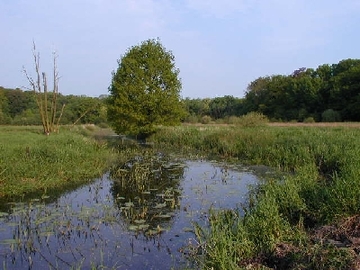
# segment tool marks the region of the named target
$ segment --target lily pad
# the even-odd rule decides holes
[[[147,235],[152,236],[159,234],[160,233],[156,230],[148,230],[146,233]]]
[[[139,230],[145,230],[149,228],[149,224],[142,224],[138,226]]]
[[[193,228],[188,227],[184,227],[183,230],[185,232],[194,232]]]
[[[159,209],[163,208],[167,206],[166,203],[160,203],[156,204],[157,205],[153,208]]]
[[[129,230],[134,231],[135,231],[139,230],[139,226],[135,225],[130,225],[129,228]]]
[[[14,239],[3,239],[5,240],[1,240],[0,243],[1,244],[3,245],[14,244],[18,243],[18,240]]]
[[[4,217],[9,215],[9,213],[5,212],[0,212],[0,217]]]
[[[126,202],[125,205],[127,207],[133,207],[134,205],[134,203],[130,202]]]
[[[162,215],[158,215],[155,217],[160,218],[171,218],[171,215],[167,214],[160,214]]]
[[[146,222],[147,221],[142,219],[140,220],[134,220],[134,223],[138,224],[142,224]]]

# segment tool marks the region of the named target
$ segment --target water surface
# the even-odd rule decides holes
[[[255,174],[242,168],[237,168],[206,161],[170,161],[165,166],[141,172],[152,176],[151,181],[128,185],[126,179],[118,179],[107,174],[90,184],[63,195],[54,202],[46,203],[47,196],[35,199],[27,203],[12,203],[9,212],[0,212],[0,267],[7,269],[102,269],[163,269],[192,267],[182,251],[187,244],[196,241],[192,228],[193,221],[206,227],[209,209],[238,208],[245,201],[249,185],[258,182]],[[137,182],[136,174],[132,176]]]

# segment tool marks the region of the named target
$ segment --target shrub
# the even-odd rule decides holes
[[[315,121],[313,117],[308,117],[306,118],[305,118],[303,122],[306,123],[315,123]]]
[[[264,115],[260,113],[256,112],[252,112],[240,117],[239,123],[241,126],[248,127],[262,126],[269,122],[268,118]]]
[[[322,116],[322,122],[337,122],[341,121],[341,118],[339,112],[335,111],[332,109],[328,109],[324,111],[321,116]]]
[[[227,123],[230,124],[237,124],[241,123],[241,118],[240,118],[236,116],[231,116],[227,119]]]
[[[206,115],[205,117],[204,115],[201,119],[201,123],[204,124],[209,124],[211,121],[212,120],[211,117]]]
[[[199,121],[198,117],[195,115],[189,115],[185,120],[185,122],[190,123],[198,123]]]

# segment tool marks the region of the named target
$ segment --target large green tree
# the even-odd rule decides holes
[[[118,62],[119,66],[116,72],[113,72],[112,82],[109,88],[108,109],[108,119],[116,133],[136,136],[139,138],[144,138],[155,132],[157,125],[174,125],[179,124],[181,119],[185,116],[185,111],[180,96],[181,86],[181,82],[179,78],[179,70],[175,65],[175,58],[171,51],[167,51],[160,42],[159,40],[149,39],[136,46],[131,47],[126,53]]]

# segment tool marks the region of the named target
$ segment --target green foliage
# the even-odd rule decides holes
[[[213,119],[217,119],[227,117],[234,115],[239,115],[241,114],[241,110],[242,100],[236,98],[232,96],[225,96],[223,97],[217,97],[210,100],[209,105],[209,114]]]
[[[235,125],[237,124],[241,124],[241,122],[242,118],[240,117],[235,116],[232,116],[225,118],[226,123]]]
[[[201,123],[204,124],[210,124],[211,120],[212,120],[210,116],[205,115],[205,117],[204,115],[201,119]]]
[[[186,117],[184,121],[184,122],[188,123],[192,123],[195,124],[193,123],[198,123],[199,121],[198,117],[195,115],[190,115]]]
[[[322,122],[337,122],[341,121],[341,117],[339,113],[338,112],[331,109],[326,109],[322,114]]]
[[[359,90],[360,80],[360,59],[347,59],[332,65],[321,65],[316,70],[308,68],[302,68],[295,71],[290,75],[275,75],[264,77],[260,77],[249,84],[246,93],[243,107],[245,112],[256,111],[261,112],[271,119],[281,119],[287,121],[294,119],[301,121],[310,116],[317,120],[321,120],[322,113],[329,109],[339,112],[340,118],[346,121],[360,121],[360,94]]]
[[[312,117],[308,117],[306,118],[305,118],[303,122],[306,123],[315,123],[315,119]]]
[[[39,110],[36,103],[35,98],[33,93],[29,91],[23,91],[20,89],[7,89],[0,86],[0,124],[23,125],[41,125],[41,119],[39,115]],[[63,103],[67,106],[63,113],[60,124],[73,124],[77,121],[77,124],[98,124],[107,125],[107,117],[106,98],[101,97],[97,98],[84,96],[66,95],[61,95],[60,92],[57,96],[57,117],[60,114]],[[48,93],[48,97],[51,98],[52,93]],[[51,105],[49,101],[48,108]]]
[[[131,47],[122,58],[118,61],[119,65],[117,71],[113,75],[111,85],[109,88],[110,96],[108,100],[108,119],[116,132],[115,133],[145,137],[155,132],[157,125],[174,125],[179,124],[181,119],[185,116],[183,105],[180,101],[180,97],[181,83],[178,77],[179,71],[175,66],[174,57],[171,51],[167,51],[162,45],[159,40],[150,40],[143,41],[140,45]]]
[[[190,115],[195,115],[199,117],[210,114],[210,110],[209,105],[211,101],[209,98],[201,99],[200,98],[194,99],[187,98],[183,100],[185,108]]]
[[[239,125],[240,125],[244,127],[248,127],[263,126],[267,123],[269,122],[268,118],[262,114],[260,113],[255,112],[251,112],[241,117],[240,116]]]

